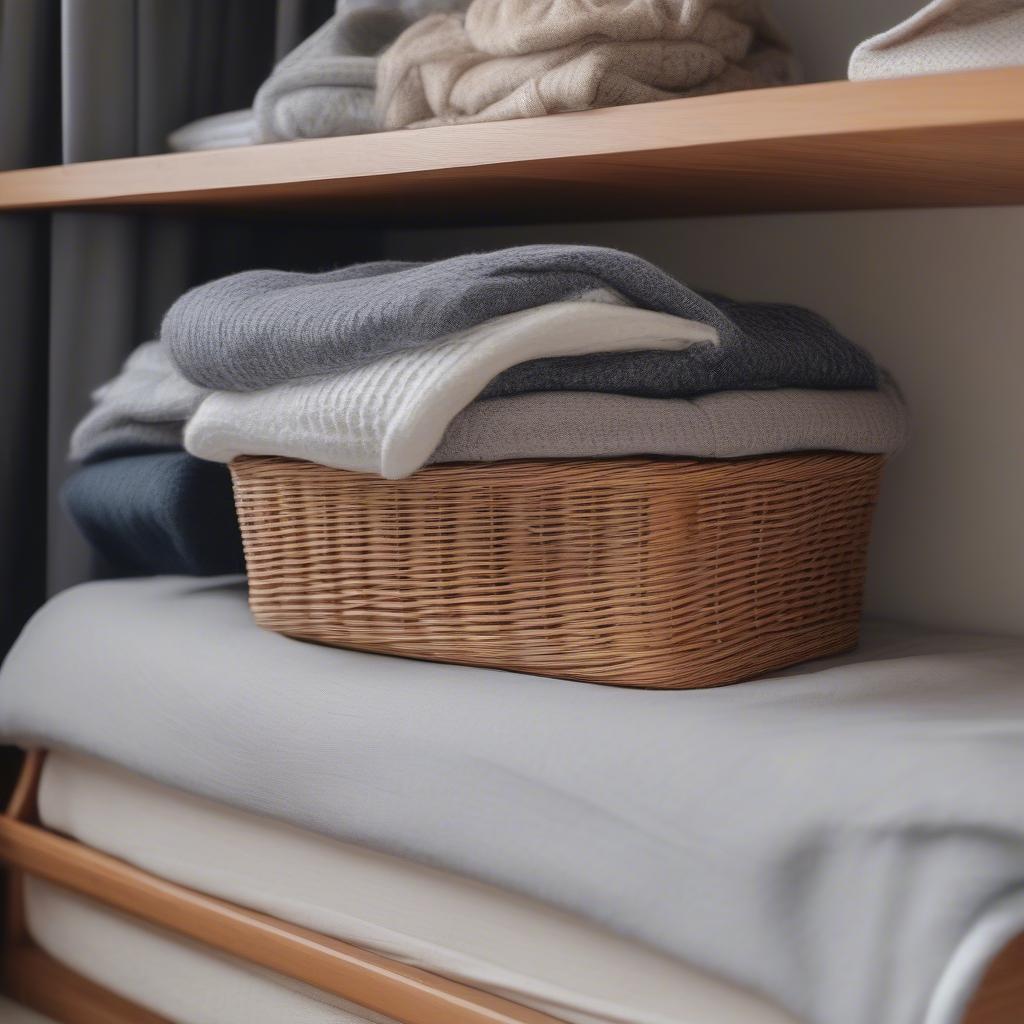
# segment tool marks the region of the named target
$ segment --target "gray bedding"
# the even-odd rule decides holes
[[[556,904],[774,998],[812,1024],[922,1024],[933,989],[961,940],[991,905],[1024,883],[1024,641],[870,628],[860,652],[745,685],[695,692],[633,691],[375,656],[304,644],[259,630],[251,621],[240,582],[170,578],[88,584],[58,596],[31,622],[0,673],[0,734],[9,741],[82,750],[172,785],[317,831],[468,874]]]

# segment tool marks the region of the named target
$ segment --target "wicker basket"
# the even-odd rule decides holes
[[[848,650],[857,642],[869,531],[883,458],[821,452],[723,462],[638,458],[603,460],[545,460],[432,466],[398,482],[277,457],[242,457],[231,466],[248,567],[251,609],[261,626],[298,638],[356,649],[619,685],[688,688],[735,682],[803,660]]]

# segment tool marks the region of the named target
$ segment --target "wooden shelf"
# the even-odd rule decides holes
[[[1024,203],[1024,67],[874,82],[835,82],[670,101],[524,120],[105,161],[0,173],[0,210],[109,206],[132,208],[170,206],[332,210],[350,220],[404,223],[563,219],[769,211]]]

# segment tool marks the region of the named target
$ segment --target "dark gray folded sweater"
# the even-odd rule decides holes
[[[653,398],[691,397],[719,391],[779,388],[842,389],[879,386],[878,371],[872,360],[822,317],[801,307],[780,304],[736,302],[719,295],[704,296],[736,329],[731,339],[718,345],[694,345],[682,351],[655,351],[613,352],[533,360],[510,367],[489,384],[481,396],[485,398],[554,391],[597,392]]]
[[[67,510],[91,546],[104,557],[117,575],[160,574],[215,575],[244,572],[244,561],[229,472],[225,466],[198,459],[182,451],[156,452],[140,449],[81,467],[65,484],[61,494]]]
[[[395,352],[419,347],[492,318],[604,288],[618,292],[634,305],[709,324],[719,332],[720,345],[706,347],[695,360],[694,349],[538,360],[509,370],[488,388],[487,395],[506,395],[539,390],[586,390],[654,396],[690,395],[725,388],[773,387],[848,388],[877,385],[877,374],[872,359],[815,314],[795,307],[735,303],[720,297],[700,295],[640,257],[608,248],[564,245],[534,245],[466,255],[429,263],[372,262],[316,274],[266,270],[248,271],[198,286],[174,302],[163,322],[162,335],[183,375],[198,385],[221,390],[249,391],[296,379],[342,371]]]

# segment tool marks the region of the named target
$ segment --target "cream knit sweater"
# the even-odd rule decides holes
[[[381,59],[378,71],[377,118],[384,128],[516,118],[794,82],[797,73],[791,55],[756,0],[607,0],[600,3],[572,0],[473,0],[465,14],[433,14],[407,29]]]

